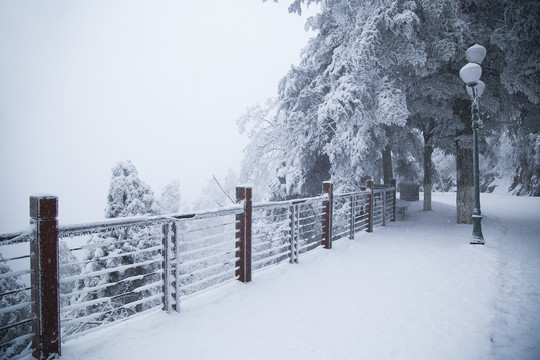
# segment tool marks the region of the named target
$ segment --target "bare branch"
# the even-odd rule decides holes
[[[221,185],[217,178],[213,174],[213,178],[215,182],[224,195],[230,200],[232,204],[234,204],[236,203],[234,199],[232,199],[229,193],[225,191],[223,187]]]

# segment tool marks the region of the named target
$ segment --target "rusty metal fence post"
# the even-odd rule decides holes
[[[322,245],[327,249],[332,249],[332,234],[333,202],[333,183],[329,181],[325,181],[323,184],[323,194],[328,194],[328,200],[324,200],[323,203],[322,229]]]
[[[34,238],[31,242],[31,287],[33,320],[32,325],[34,335],[32,339],[33,356],[38,359],[46,359],[55,354],[60,355],[61,349],[58,274],[58,223],[57,219],[58,213],[58,198],[54,196],[30,196],[30,210],[31,224],[34,228]]]
[[[246,283],[251,281],[252,265],[252,187],[236,187],[236,197],[237,203],[244,202],[244,212],[236,215],[236,228],[237,232],[236,237],[236,246],[237,248],[236,257],[239,258],[236,262],[236,275],[239,281]]]

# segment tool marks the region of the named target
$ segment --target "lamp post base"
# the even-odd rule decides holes
[[[480,215],[473,215],[473,230],[472,237],[470,241],[470,244],[477,245],[484,245],[485,241],[483,237],[481,225],[482,216]]]

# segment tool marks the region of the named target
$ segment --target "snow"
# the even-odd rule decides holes
[[[421,201],[412,203],[403,219],[370,233],[357,233],[355,240],[344,239],[334,242],[331,250],[320,248],[299,257],[299,264],[285,263],[253,273],[253,282],[246,284],[235,281],[183,300],[180,313],[151,313],[64,343],[61,358],[78,360],[179,358],[188,359],[521,359],[540,359],[540,198],[532,198],[482,194],[483,228],[486,245],[469,245],[473,226],[455,224],[455,193],[437,194],[433,196],[433,212],[423,212]]]

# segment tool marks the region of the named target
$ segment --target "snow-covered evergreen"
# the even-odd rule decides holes
[[[179,212],[180,207],[180,201],[181,197],[179,187],[180,189],[180,184],[179,180],[175,179],[169,184],[164,187],[158,201],[159,206],[163,214],[171,214]]]
[[[140,180],[137,170],[130,160],[123,162],[118,162],[112,169],[112,174],[108,197],[105,218],[111,218],[124,217],[142,215],[152,215],[159,214],[161,210],[152,190],[147,184]]]
[[[145,302],[143,299],[161,291],[159,268],[160,268],[162,234],[161,226],[133,227],[128,226],[91,236],[88,241],[82,272],[84,276],[78,280],[76,300],[72,301],[69,308],[74,310],[65,316],[67,321],[63,329],[67,336],[124,318],[160,303],[161,299]],[[106,217],[110,218],[159,214],[161,210],[152,190],[138,176],[136,168],[130,161],[117,163],[113,168],[106,212]],[[130,303],[138,304],[131,307]]]

